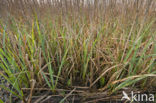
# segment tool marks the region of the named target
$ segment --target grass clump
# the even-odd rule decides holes
[[[11,86],[11,88],[7,88],[4,83],[0,84],[0,87],[5,89],[10,92],[10,97],[15,96],[25,102],[31,102],[33,96],[38,94],[34,92],[36,88],[45,88],[50,89],[52,94],[59,94],[58,89],[72,89],[76,87],[81,87],[88,88],[88,90],[95,90],[96,92],[103,91],[107,91],[111,94],[124,88],[130,86],[134,88],[146,89],[151,85],[155,86],[154,82],[156,74],[156,37],[155,32],[156,22],[155,18],[156,14],[155,9],[155,1],[153,0],[149,1],[143,0],[143,2],[138,0],[132,0],[125,2],[124,1],[120,2],[103,0],[102,2],[94,2],[94,3],[78,1],[54,1],[51,3],[26,2],[22,1],[14,0],[14,2],[8,1],[6,7],[8,8],[7,13],[2,13],[8,17],[6,18],[2,17],[0,21],[0,69],[0,73],[7,81]]]

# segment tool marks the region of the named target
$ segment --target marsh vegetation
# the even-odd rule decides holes
[[[8,102],[13,102],[34,103],[51,101],[53,103],[55,99],[52,97],[57,96],[61,103],[67,103],[70,101],[93,102],[103,101],[115,99],[121,99],[121,95],[120,91],[124,89],[128,90],[150,91],[154,91],[156,84],[156,6],[156,0],[94,0],[94,2],[88,2],[91,0],[54,0],[45,2],[41,1],[40,2],[28,0],[0,0],[0,15],[1,13],[0,22],[0,74],[6,82],[0,81],[0,88],[8,92],[9,92]],[[0,103],[3,103],[4,99],[0,99]]]

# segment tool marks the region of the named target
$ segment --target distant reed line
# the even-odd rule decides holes
[[[60,11],[65,13],[71,11],[80,12],[81,9],[82,13],[84,11],[88,12],[91,14],[95,12],[105,13],[108,12],[114,12],[118,11],[118,13],[132,12],[134,11],[137,12],[146,12],[144,11],[156,12],[156,1],[154,0],[0,0],[0,13],[1,15],[5,15],[9,13],[13,14],[24,15],[29,14],[29,15],[35,12],[38,13],[45,13],[45,11],[50,10],[52,14],[53,13],[60,13]]]

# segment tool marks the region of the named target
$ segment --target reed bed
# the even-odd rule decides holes
[[[74,93],[81,96],[85,94],[85,96],[91,93],[107,92],[107,96],[116,93],[125,88],[137,89],[146,91],[153,90],[156,85],[156,27],[156,4],[155,0],[100,0],[102,1],[95,0],[91,2],[90,0],[61,0],[43,1],[37,2],[37,0],[0,0],[0,11],[1,15],[0,22],[0,74],[9,84],[11,88],[6,87],[4,82],[0,83],[0,87],[10,92],[10,101],[14,102],[14,99],[20,100],[26,103],[31,103],[33,97],[39,95],[36,90],[45,92],[48,91],[53,95],[60,95],[65,98],[61,102],[66,101],[68,97]],[[65,90],[59,93],[59,89]],[[71,93],[64,91],[68,89]],[[69,96],[64,94],[69,93]]]

